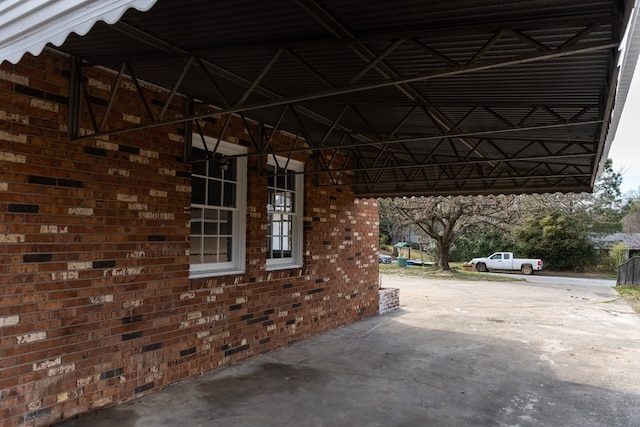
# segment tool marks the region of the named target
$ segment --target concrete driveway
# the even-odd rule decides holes
[[[518,282],[466,282],[427,280],[383,275],[383,286],[400,288],[402,310],[363,321],[252,360],[78,420],[68,421],[67,426],[280,426],[640,426],[640,318],[607,286]]]

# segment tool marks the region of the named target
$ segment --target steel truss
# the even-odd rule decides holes
[[[135,58],[122,58],[109,99],[99,100],[90,96],[82,70],[95,64],[74,59],[71,80],[69,134],[72,139],[94,138],[168,125],[198,123],[199,118],[222,117],[228,125],[231,115],[240,116],[246,123],[255,111],[270,111],[273,118],[258,134],[250,134],[254,150],[248,156],[280,155],[290,156],[297,152],[314,152],[316,167],[303,173],[329,177],[329,186],[342,185],[345,174],[355,174],[355,193],[362,197],[432,194],[480,194],[489,192],[540,191],[582,191],[590,188],[598,159],[605,117],[611,106],[611,99],[558,100],[541,105],[527,100],[505,101],[492,97],[482,100],[432,102],[424,86],[459,77],[487,76],[495,72],[508,72],[536,64],[552,64],[557,60],[569,60],[596,52],[613,52],[618,46],[619,40],[597,35],[601,28],[612,24],[600,15],[560,20],[535,20],[449,29],[450,34],[482,41],[462,59],[443,52],[428,42],[439,29],[356,37],[314,0],[296,0],[296,4],[317,21],[329,34],[328,39],[259,46],[236,46],[191,53],[124,22],[113,24],[113,29],[147,45],[161,54],[180,59],[183,64],[167,93],[162,106],[152,106],[142,90],[143,84],[137,76]],[[304,55],[313,49],[346,49],[361,66],[360,70],[338,85]],[[131,79],[146,114],[140,125],[116,128],[107,125],[123,78]],[[305,69],[323,88],[313,85],[308,92],[278,93],[264,82],[279,79],[276,69],[292,62]],[[181,86],[196,73],[207,77],[198,84],[207,84],[216,99],[194,101],[181,117],[166,117],[171,101],[181,93]],[[250,78],[234,72],[216,63],[214,54],[257,50],[270,53],[257,74]],[[379,90],[391,89],[398,95],[392,101],[403,114],[390,126],[378,126],[379,117],[368,112],[379,105],[375,97]],[[404,49],[437,63],[437,67],[409,74],[395,70],[393,57]],[[280,150],[272,149],[271,137],[277,130],[285,130],[297,135],[290,147]],[[81,108],[86,108],[92,123],[92,131],[79,134]],[[231,100],[222,88],[230,85],[240,89],[241,96]],[[555,29],[555,38],[551,44],[539,29]],[[96,57],[96,64],[114,59]],[[424,131],[416,130],[416,123],[422,123]],[[225,125],[217,140],[224,139]],[[193,104],[201,106],[196,113]],[[97,104],[103,111],[99,117]]]

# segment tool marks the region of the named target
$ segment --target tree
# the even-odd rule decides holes
[[[576,226],[582,227],[589,233],[611,233],[621,230],[621,220],[628,208],[623,199],[620,188],[622,180],[622,174],[613,170],[611,158],[605,162],[603,169],[594,184],[594,191],[590,193],[552,193],[521,196],[522,216],[535,218],[549,214],[555,214],[569,216],[576,221]]]
[[[635,199],[637,200],[630,201],[628,211],[622,219],[622,231],[626,233],[640,233],[640,199]]]
[[[556,212],[551,214],[527,217],[521,226],[517,229],[516,234],[519,242],[518,247],[518,252],[521,256],[528,257],[542,258],[547,268],[559,270],[577,270],[593,262],[595,258],[595,253],[589,240],[587,231],[574,216]]]
[[[467,229],[456,238],[450,250],[450,261],[467,261],[475,257],[484,256],[500,251],[509,251],[514,248],[515,240],[512,238],[512,234],[505,231],[504,227],[497,227],[491,224],[487,224],[479,223]]]
[[[593,193],[589,196],[586,210],[590,220],[589,232],[609,233],[616,232],[621,230],[621,221],[628,207],[624,205],[621,190],[622,176],[621,172],[613,170],[613,164],[610,158],[605,163],[602,171],[595,182]]]
[[[407,226],[414,225],[420,229],[428,236],[435,240],[437,249],[435,267],[445,270],[450,270],[449,259],[451,246],[462,232],[481,224],[491,224],[497,227],[505,223],[504,218],[512,211],[511,206],[514,200],[512,196],[456,196],[442,197],[416,197],[390,200],[390,203],[402,219],[402,223]]]
[[[403,240],[407,232],[407,226],[404,224],[402,216],[398,213],[390,199],[379,199],[379,232],[381,241],[386,240],[392,244]]]

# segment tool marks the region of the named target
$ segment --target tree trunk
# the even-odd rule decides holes
[[[437,257],[435,265],[436,269],[446,270],[446,271],[450,270],[449,261],[449,252],[451,244],[441,240],[438,240],[437,251]]]

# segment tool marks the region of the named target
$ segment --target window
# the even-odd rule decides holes
[[[298,267],[302,267],[302,249],[303,195],[304,179],[301,173],[304,169],[304,163],[274,155],[269,157],[268,166],[268,185],[267,190],[268,194],[267,211],[268,222],[267,237],[267,269],[271,270]]]
[[[245,272],[246,186],[246,176],[247,162],[245,157],[225,157],[246,153],[246,148],[221,141],[214,154],[207,157],[207,151],[199,135],[194,135],[192,151],[192,186],[190,230],[191,241],[190,252],[190,277],[201,277],[228,274],[241,273]],[[208,150],[213,150],[216,146],[217,140],[204,139]]]

